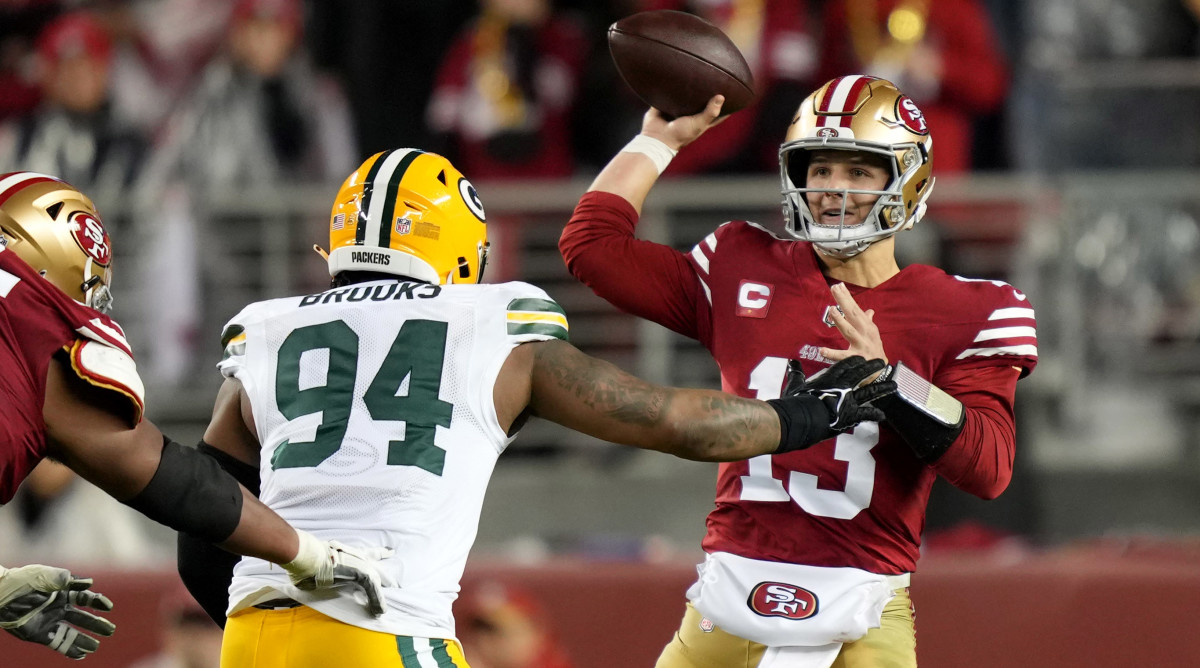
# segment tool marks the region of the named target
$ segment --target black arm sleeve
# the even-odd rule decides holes
[[[180,532],[177,541],[177,567],[181,580],[193,597],[219,626],[224,628],[226,620],[225,614],[228,607],[228,592],[234,566],[239,562],[240,556],[226,551],[203,539]],[[197,449],[214,460],[252,493],[258,497],[260,486],[258,470],[207,444],[201,441]]]

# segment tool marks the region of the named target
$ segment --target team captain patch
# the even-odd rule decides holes
[[[747,604],[757,615],[772,617],[781,617],[797,620],[809,618],[816,614],[819,606],[817,596],[812,592],[799,586],[778,582],[762,582],[755,586],[747,600]]]

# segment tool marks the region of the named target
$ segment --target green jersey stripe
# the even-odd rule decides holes
[[[565,311],[555,301],[535,298],[518,298],[509,302],[507,309],[509,311],[543,311],[557,313],[566,316]]]
[[[389,248],[395,221],[391,219],[394,214],[399,186],[406,172],[416,158],[424,152],[412,149],[401,161],[393,172],[387,184],[383,209],[382,208],[384,218],[380,222],[378,243],[380,248]]]
[[[556,324],[536,323],[526,323],[520,324],[511,322],[507,324],[507,332],[509,336],[517,335],[532,334],[545,335],[560,339],[564,341],[568,341],[568,333],[566,328]]]

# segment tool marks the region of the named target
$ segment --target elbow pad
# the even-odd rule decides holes
[[[928,464],[936,462],[949,448],[961,432],[965,423],[965,409],[959,401],[917,374],[900,361],[879,379],[895,381],[896,392],[875,400],[874,405],[884,411],[888,424],[904,439],[920,460]]]
[[[232,534],[240,522],[243,502],[241,487],[236,480],[222,469],[215,459],[199,453],[195,448],[186,448],[164,436],[164,442],[159,466],[151,480],[141,492],[124,503],[148,517],[177,531],[188,533],[214,543],[223,542]]]

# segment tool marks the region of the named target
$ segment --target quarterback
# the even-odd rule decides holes
[[[261,500],[299,528],[350,546],[385,545],[394,555],[381,561],[386,611],[373,618],[347,599],[299,589],[262,559],[245,558],[232,565],[182,536],[180,570],[191,591],[225,627],[222,665],[268,668],[468,666],[456,637],[451,609],[477,529],[486,487],[497,459],[530,416],[539,416],[603,439],[701,460],[726,460],[802,449],[883,414],[870,403],[896,390],[893,382],[858,385],[884,368],[883,360],[854,356],[803,383],[794,377],[779,400],[751,401],[713,390],[679,390],[647,384],[568,344],[568,318],[543,290],[526,283],[479,284],[489,251],[484,209],[472,184],[442,156],[413,149],[397,149],[370,156],[343,184],[332,207],[327,261],[334,286],[326,292],[249,304],[225,326],[221,373],[226,377],[201,447],[247,484],[260,490]]]
[[[42,458],[53,457],[125,504],[166,525],[216,542],[226,549],[283,565],[284,578],[307,590],[335,585],[365,593],[371,610],[380,611],[380,575],[358,554],[292,528],[206,457],[169,440],[143,416],[143,387],[128,343],[119,325],[104,313],[111,302],[111,242],[92,200],[71,186],[47,175],[24,172],[0,175],[0,386],[4,415],[0,423],[0,504],[10,502],[19,484]],[[51,566],[32,565],[0,570],[0,627],[21,639],[41,643],[74,659],[83,659],[99,646],[95,635],[110,636],[116,627],[108,620],[87,610],[111,611],[112,601],[90,590],[91,580]],[[361,556],[382,557],[387,551],[378,548]]]
[[[659,657],[658,668],[727,667],[871,668],[916,666],[915,635],[908,585],[917,561],[929,492],[937,475],[978,497],[995,498],[1011,478],[1015,442],[1013,404],[1017,380],[1032,371],[1037,360],[1034,312],[1025,295],[1006,283],[962,278],[925,265],[899,266],[894,254],[896,235],[921,220],[933,185],[931,133],[917,104],[885,79],[850,75],[827,82],[801,103],[780,150],[785,228],[794,239],[782,239],[751,223],[736,220],[720,226],[687,253],[633,237],[643,200],[675,153],[717,121],[723,99],[716,95],[703,113],[668,121],[653,108],[644,116],[641,134],[611,160],[580,201],[559,242],[570,272],[614,305],[702,342],[718,362],[724,390],[741,396],[772,399],[789,358],[798,358],[809,376],[854,353],[891,362],[881,377],[895,380],[900,391],[874,402],[886,415],[803,451],[765,455],[719,466],[715,508],[708,517],[700,579],[690,588],[681,628]]]

